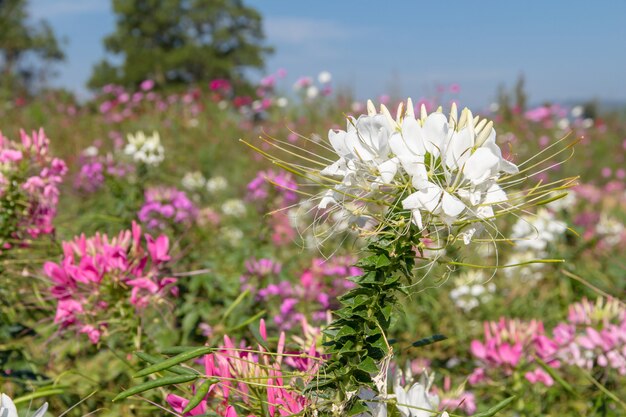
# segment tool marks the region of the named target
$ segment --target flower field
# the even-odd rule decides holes
[[[331,74],[300,78],[289,94],[281,71],[263,78],[248,95],[238,95],[226,79],[165,94],[148,79],[135,92],[109,84],[93,99],[81,105],[58,93],[8,103],[0,111],[0,351],[0,417],[37,412],[36,416],[345,416],[626,416],[626,163],[626,114],[599,112],[590,106],[545,105],[526,109],[504,103],[485,109],[467,109],[454,98],[459,86],[446,86],[439,97],[387,98],[362,103],[333,90]]]

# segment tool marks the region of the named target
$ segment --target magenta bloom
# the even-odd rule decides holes
[[[63,242],[63,259],[59,262],[45,262],[44,272],[51,282],[50,292],[57,301],[57,309],[54,321],[63,332],[69,329],[86,334],[92,343],[98,342],[109,326],[108,320],[121,310],[128,309],[128,315],[142,310],[157,299],[177,294],[176,279],[167,276],[166,262],[170,260],[168,238],[164,235],[154,238],[147,234],[143,236],[140,226],[133,222],[132,229],[120,232],[118,236],[110,238],[106,235],[97,234],[89,238],[82,235],[71,241]]]
[[[168,226],[180,224],[189,224],[195,220],[198,214],[198,210],[194,203],[187,197],[186,193],[173,187],[156,187],[145,190],[145,201],[138,214],[138,218],[151,229],[163,229]]]
[[[238,416],[235,404],[242,404],[252,408],[262,392],[269,416],[274,417],[295,415],[303,412],[309,404],[306,398],[298,393],[291,385],[290,372],[283,372],[293,370],[288,360],[292,357],[283,357],[285,346],[285,333],[280,333],[277,349],[273,354],[266,354],[266,349],[259,345],[253,348],[243,343],[235,344],[228,335],[224,337],[224,344],[214,352],[203,357],[204,375],[208,378],[214,378],[219,381],[211,387],[207,395],[199,405],[184,416],[203,415],[211,411],[223,416]],[[319,367],[319,360],[307,359],[307,365],[297,369],[304,373],[304,382],[306,383],[314,378]],[[181,413],[189,401],[177,395],[169,394],[166,400],[175,412]],[[320,358],[313,344],[308,350],[301,352],[292,352],[296,355],[306,353],[309,358]],[[267,342],[267,336],[263,321],[261,321],[260,333]],[[264,381],[261,386],[258,381]],[[251,386],[254,392],[251,396]]]
[[[11,215],[4,216],[0,225],[0,245],[4,249],[8,249],[13,245],[6,240],[21,241],[20,245],[24,246],[28,245],[28,239],[54,232],[53,221],[56,215],[59,196],[59,187],[68,170],[64,162],[49,155],[49,140],[42,129],[28,134],[21,129],[19,142],[9,140],[0,133],[0,200],[5,198],[20,202],[20,210],[13,211]],[[2,207],[8,207],[12,204],[6,203]]]
[[[529,322],[502,318],[497,322],[488,322],[484,323],[485,335],[484,342],[479,340],[472,340],[470,347],[470,352],[478,361],[479,365],[469,377],[470,384],[477,384],[492,378],[499,378],[503,375],[507,376],[526,365],[535,363],[534,357],[537,356],[549,365],[555,367],[559,367],[559,362],[555,360],[556,344],[544,334],[543,322],[533,320]],[[551,378],[546,378],[541,371],[526,372],[526,379],[532,383],[540,382],[548,386],[552,384]]]
[[[242,289],[251,291],[259,301],[269,303],[278,307],[273,319],[274,323],[282,330],[287,330],[299,324],[303,318],[313,322],[324,322],[327,317],[328,311],[337,307],[337,297],[355,285],[347,278],[360,275],[362,271],[358,268],[353,266],[355,259],[347,257],[337,257],[328,260],[320,259],[314,259],[309,267],[300,273],[300,283],[294,283],[289,280],[279,280],[281,265],[276,263],[269,259],[249,260],[246,264],[248,271],[240,278]]]

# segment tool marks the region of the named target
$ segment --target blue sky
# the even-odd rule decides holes
[[[512,86],[519,74],[524,74],[530,101],[599,99],[606,100],[626,100],[626,1],[611,0],[523,1],[484,0],[476,2],[450,0],[446,2],[345,0],[290,1],[286,0],[249,0],[245,3],[256,8],[262,13],[268,43],[277,49],[267,63],[267,72],[283,67],[289,72],[289,84],[301,75],[315,75],[324,69],[332,72],[335,86],[353,89],[358,98],[375,97],[388,91],[404,96],[419,97],[433,92],[436,84],[459,83],[461,104],[485,105],[494,99],[498,84]],[[67,40],[67,62],[57,67],[61,75],[55,83],[81,92],[94,64],[105,55],[101,39],[115,28],[109,0],[30,0],[33,17],[47,19],[59,35]]]

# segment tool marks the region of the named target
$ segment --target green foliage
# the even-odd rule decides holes
[[[264,38],[260,14],[238,0],[113,0],[113,9],[117,17],[116,31],[104,40],[106,51],[122,59],[121,65],[117,66],[105,60],[96,66],[89,85],[93,89],[109,83],[115,83],[127,86],[136,86],[147,78],[153,79],[160,85],[172,85],[206,81],[216,78],[243,79],[242,71],[247,68],[263,68],[264,58],[272,49],[262,44]]]
[[[356,264],[364,270],[362,275],[352,279],[358,285],[340,298],[342,307],[334,313],[337,318],[323,331],[326,336],[325,349],[332,357],[325,365],[320,377],[311,388],[317,390],[315,394],[334,403],[344,403],[350,415],[359,414],[365,406],[363,402],[349,395],[350,392],[359,392],[362,387],[374,387],[374,377],[386,374],[386,367],[379,365],[392,356],[392,350],[388,336],[392,320],[392,312],[400,308],[397,295],[402,289],[404,278],[409,285],[412,281],[415,258],[414,248],[419,244],[420,233],[415,233],[397,237],[390,226],[379,231],[378,235],[371,240],[366,249],[370,254]],[[389,221],[406,221],[401,213],[396,213],[400,218]],[[438,337],[433,337],[433,341],[442,340]]]
[[[52,29],[46,21],[32,22],[29,17],[27,0],[2,0],[0,4],[0,72],[2,76],[0,84],[3,93],[10,97],[33,90],[37,82],[44,82],[50,74],[50,63],[64,59],[64,54]],[[33,56],[38,59],[33,60]]]

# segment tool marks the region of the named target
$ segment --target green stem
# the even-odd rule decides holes
[[[415,248],[419,243],[419,234],[391,237],[395,235],[384,228],[376,239],[372,239],[366,249],[371,254],[356,264],[363,269],[363,274],[352,279],[357,286],[340,298],[341,308],[336,311],[334,321],[324,330],[325,338],[325,352],[331,356],[310,388],[317,397],[318,403],[326,401],[330,404],[343,403],[342,415],[348,415],[363,408],[364,404],[356,394],[363,388],[374,388],[374,377],[385,372],[384,364],[393,352],[387,337],[392,321],[392,313],[400,308],[397,296],[405,284],[404,280],[411,282],[416,257]]]

